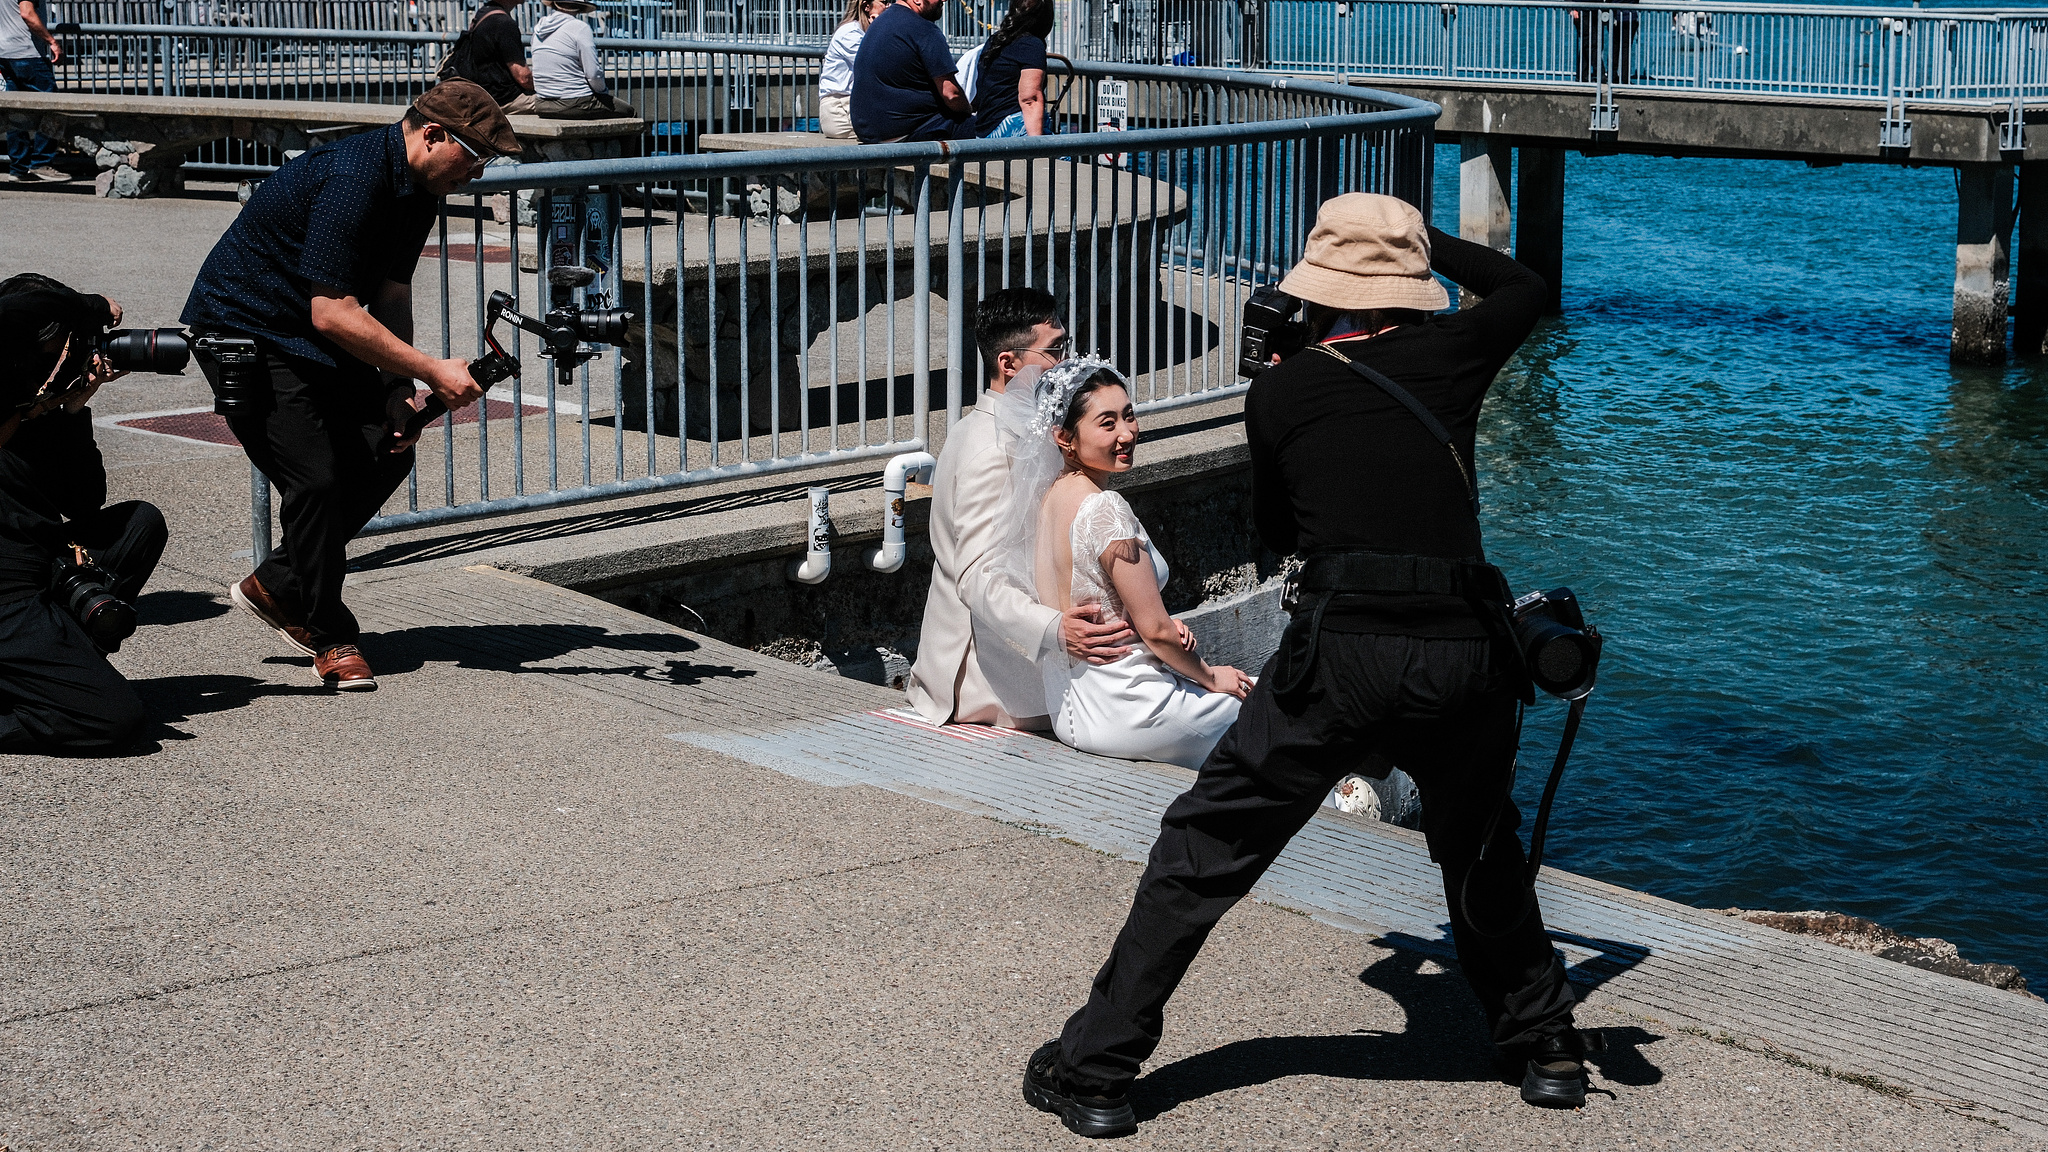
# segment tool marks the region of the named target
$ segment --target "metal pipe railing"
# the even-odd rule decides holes
[[[1063,136],[774,151],[627,155],[616,159],[495,166],[446,206],[417,297],[438,300],[439,346],[459,353],[479,347],[487,294],[507,290],[532,312],[554,304],[625,307],[637,315],[622,347],[567,375],[529,358],[526,373],[421,440],[413,477],[368,533],[922,451],[973,402],[983,373],[967,330],[972,301],[1005,285],[1031,283],[1058,294],[1079,348],[1104,354],[1129,372],[1145,412],[1210,401],[1240,392],[1231,345],[1246,295],[1296,256],[1321,197],[1360,187],[1393,193],[1427,206],[1434,105],[1356,87],[1215,69],[1079,63],[1057,112]],[[607,42],[615,88],[628,64],[653,116],[687,125],[689,145],[718,130],[800,127],[815,116],[817,49],[617,40]],[[438,32],[388,36],[328,30],[303,42],[370,46],[446,43]],[[593,286],[557,293],[548,272],[569,260],[599,269]],[[197,37],[265,44],[275,29],[203,29]],[[1096,111],[1113,92],[1124,130],[1097,132]],[[578,250],[563,253],[548,220],[574,219]]]

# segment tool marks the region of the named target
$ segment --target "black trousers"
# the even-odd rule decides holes
[[[307,628],[317,651],[358,641],[360,625],[342,601],[349,543],[405,479],[413,466],[414,452],[380,453],[375,446],[385,433],[385,388],[372,368],[338,369],[271,353],[268,358],[275,407],[267,414],[230,417],[228,422],[249,458],[279,492],[282,544],[253,575],[295,621]],[[202,358],[202,368],[217,388],[218,368]]]
[[[1376,753],[1407,771],[1419,786],[1430,853],[1442,870],[1457,955],[1500,1046],[1522,1044],[1568,1028],[1576,999],[1535,909],[1504,936],[1485,937],[1467,917],[1467,905],[1487,931],[1498,933],[1525,904],[1518,811],[1506,805],[1485,863],[1476,862],[1485,828],[1504,792],[1515,751],[1516,701],[1491,640],[1433,640],[1324,631],[1310,683],[1285,701],[1271,693],[1272,662],[1191,788],[1168,808],[1128,918],[1083,1007],[1068,1020],[1062,1036],[1062,1072],[1082,1091],[1116,1096],[1133,1080],[1162,1035],[1164,1007],[1215,924],[1254,885],[1340,779]]]
[[[114,752],[133,742],[146,721],[142,703],[72,616],[43,593],[0,600],[0,753]],[[107,507],[95,515],[72,523],[73,538],[91,551],[93,558],[115,578],[111,591],[127,601],[137,597],[160,558],[168,536],[160,511],[145,502],[128,502]]]

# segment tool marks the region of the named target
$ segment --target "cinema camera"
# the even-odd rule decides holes
[[[501,319],[542,339],[541,355],[554,361],[560,388],[572,388],[575,369],[601,353],[583,346],[587,343],[624,347],[633,314],[623,309],[604,307],[578,309],[565,306],[555,308],[539,319],[518,312],[517,300],[501,290],[492,292],[487,301],[487,322],[483,336],[489,351],[469,364],[470,375],[483,390],[520,373],[517,360],[500,345],[494,329]],[[411,438],[448,410],[438,395],[429,395],[419,412],[409,419],[402,435]],[[388,437],[383,446],[387,451],[395,445],[397,437]]]

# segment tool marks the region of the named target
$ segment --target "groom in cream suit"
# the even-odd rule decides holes
[[[1019,371],[1033,363],[1046,369],[1068,356],[1069,344],[1050,294],[1031,288],[1011,288],[991,294],[978,305],[975,324],[976,340],[989,375],[978,402],[950,430],[934,473],[929,536],[936,557],[918,652],[907,690],[912,707],[933,723],[972,723],[1035,729],[1048,728],[1038,661],[1062,646],[1075,658],[1104,664],[1126,655],[1131,635],[1124,623],[1097,624],[1093,608],[1077,608],[1064,613],[1039,603],[1030,591],[996,574],[993,559],[1006,527],[997,521],[1010,465],[994,416],[995,401]]]

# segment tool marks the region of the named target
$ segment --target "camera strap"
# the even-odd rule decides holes
[[[1468,497],[1468,502],[1475,516],[1479,514],[1480,506],[1474,478],[1456,448],[1448,431],[1439,419],[1408,391],[1383,374],[1352,359],[1328,344],[1317,344],[1316,348],[1340,361],[1360,376],[1375,385],[1413,414],[1432,436],[1448,450]]]

